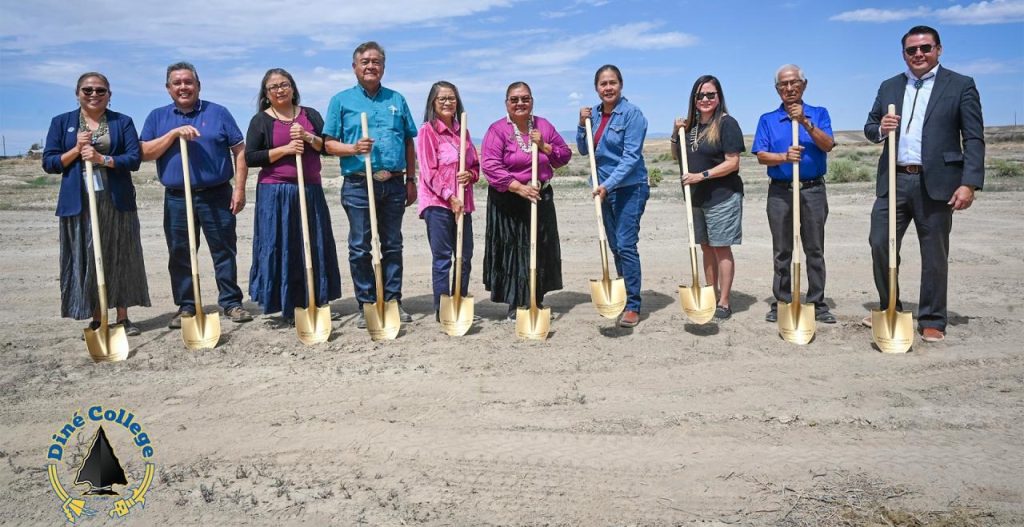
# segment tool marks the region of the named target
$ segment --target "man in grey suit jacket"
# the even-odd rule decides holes
[[[895,131],[897,140],[896,217],[897,249],[912,219],[918,234],[922,259],[921,285],[918,324],[923,340],[931,342],[944,340],[947,321],[947,284],[949,241],[953,211],[968,209],[973,202],[975,191],[982,189],[984,178],[984,129],[980,98],[973,79],[941,67],[938,63],[942,50],[939,34],[935,29],[925,26],[914,26],[902,39],[903,57],[908,67],[907,71],[885,81],[881,84],[864,128],[865,137],[874,142],[886,141],[889,132]],[[869,240],[872,250],[874,278],[882,309],[888,304],[888,154],[885,148],[879,159],[875,201],[872,212]],[[896,104],[896,116],[886,115],[889,104]],[[897,308],[902,308],[897,288]],[[865,325],[871,325],[868,315]]]

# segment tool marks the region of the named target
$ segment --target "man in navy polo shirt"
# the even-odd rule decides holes
[[[770,182],[767,200],[767,215],[773,243],[774,268],[773,289],[775,299],[764,319],[769,322],[777,322],[777,302],[792,302],[790,271],[793,247],[792,201],[793,163],[800,162],[800,192],[801,238],[805,255],[808,280],[807,304],[815,304],[816,320],[828,324],[836,323],[836,318],[829,310],[824,293],[826,274],[824,255],[824,235],[828,209],[824,178],[827,168],[827,154],[834,146],[830,117],[826,109],[805,104],[802,97],[808,83],[801,69],[794,64],[786,64],[778,69],[775,76],[775,88],[782,101],[779,108],[760,117],[751,150],[762,165],[766,165]],[[800,125],[799,146],[792,146],[792,121]]]
[[[385,52],[376,42],[370,41],[358,46],[354,51],[352,67],[358,84],[333,96],[325,116],[324,134],[326,152],[340,157],[341,172],[344,177],[341,200],[349,222],[349,260],[359,312],[358,327],[365,328],[361,305],[376,302],[374,278],[371,255],[371,238],[367,186],[368,176],[372,178],[375,194],[383,276],[384,301],[398,300],[401,322],[411,322],[411,317],[401,306],[402,290],[402,237],[401,226],[405,208],[415,202],[417,196],[415,176],[416,156],[414,142],[417,128],[404,96],[381,85],[385,64]],[[367,113],[370,139],[362,139],[361,112]],[[365,174],[364,155],[371,155],[372,174]]]
[[[194,66],[186,62],[180,62],[167,67],[166,87],[173,103],[153,110],[146,119],[140,136],[143,160],[156,160],[158,176],[165,188],[164,205],[164,230],[169,253],[169,265],[173,299],[179,309],[169,323],[170,328],[180,328],[182,314],[193,315],[196,309],[192,285],[184,183],[179,138],[185,138],[188,142],[194,213],[200,230],[204,233],[212,256],[219,293],[218,303],[233,322],[247,322],[253,318],[242,306],[242,292],[237,282],[236,247],[236,215],[244,208],[247,167],[244,158],[244,136],[225,107],[199,99],[200,83]],[[230,182],[233,176],[235,180],[234,190]]]

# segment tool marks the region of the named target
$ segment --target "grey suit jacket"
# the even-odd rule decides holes
[[[984,180],[984,161],[985,149],[983,120],[979,93],[972,78],[939,66],[935,81],[925,114],[922,135],[923,184],[930,199],[947,202],[960,185],[969,185],[981,190]],[[876,193],[878,197],[886,197],[888,190],[888,140],[879,133],[881,119],[887,112],[888,104],[896,104],[896,114],[903,116],[902,106],[907,79],[902,73],[881,83],[864,128],[865,137],[874,143],[887,142],[878,162]],[[897,142],[901,132],[897,130]]]

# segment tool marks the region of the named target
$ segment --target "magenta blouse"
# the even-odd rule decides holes
[[[432,123],[423,123],[416,138],[419,172],[418,199],[418,213],[421,218],[427,207],[436,206],[450,209],[449,199],[457,194],[457,175],[458,171],[460,131],[458,122],[454,122],[452,128],[448,128],[442,120],[436,120]],[[476,149],[467,130],[466,169],[473,174],[471,181],[474,183],[479,180],[479,161]],[[465,186],[464,205],[466,213],[472,213],[475,209],[472,184]]]
[[[491,124],[484,137],[481,152],[481,166],[490,185],[496,190],[505,193],[513,180],[528,184],[531,179],[531,153],[522,151],[514,133],[514,125],[506,116]],[[546,119],[534,116],[534,128],[540,131],[544,142],[552,146],[551,155],[538,151],[538,178],[541,183],[549,181],[553,176],[554,169],[566,165],[571,157],[571,151],[561,136]],[[524,134],[521,139],[527,147],[530,143],[530,137]]]
[[[289,155],[268,166],[262,168],[258,175],[258,184],[297,183],[297,169],[294,155]],[[307,143],[303,151],[302,158],[305,184],[321,185],[321,166],[320,153]],[[272,131],[272,144],[265,147],[269,149],[278,147],[291,142],[290,133],[291,124],[274,119]],[[307,132],[315,133],[314,128],[307,115],[304,108],[296,120]]]

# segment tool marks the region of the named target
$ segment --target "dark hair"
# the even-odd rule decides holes
[[[300,95],[296,84],[290,73],[281,68],[273,68],[266,71],[260,84],[260,88],[257,101],[258,111],[262,111],[271,106],[267,91],[266,84],[269,78],[275,74],[286,77],[292,86],[292,104],[298,107],[300,100]]]
[[[424,115],[424,123],[432,123],[437,117],[434,108],[434,102],[440,89],[447,88],[453,91],[456,98],[456,109],[454,118],[455,122],[459,122],[464,111],[464,107],[459,94],[457,87],[453,84],[447,81],[441,80],[432,85],[427,97],[426,107]]]
[[[382,63],[386,63],[386,55],[384,49],[375,41],[367,41],[356,47],[352,57],[353,65],[355,65],[356,59],[359,55],[369,50],[377,50],[381,55]]]
[[[623,82],[622,76],[620,70],[614,65],[610,64],[606,64],[597,69],[594,76],[594,84],[595,88],[597,87],[600,75],[602,73],[606,71],[612,71],[616,76],[621,86]]]
[[[166,72],[166,86],[170,87],[170,79],[172,72],[180,70],[187,70],[191,71],[196,81],[198,87],[200,84],[199,77],[195,67],[191,63],[182,61],[168,66]]]
[[[525,87],[532,97],[532,90],[526,82],[522,81],[517,81],[512,83],[507,87],[506,92],[506,99],[508,98],[511,91],[516,88]]]
[[[687,115],[687,125],[685,129],[687,133],[691,131],[691,129],[699,124],[699,119],[696,101],[696,97],[702,85],[709,82],[714,84],[718,92],[719,103],[713,114],[708,127],[701,134],[701,139],[706,139],[709,145],[717,145],[720,139],[721,117],[727,113],[725,97],[719,80],[715,77],[711,75],[702,75],[694,82],[689,99],[689,109]]]
[[[83,83],[86,79],[91,78],[97,78],[101,80],[104,85],[105,85],[109,93],[110,85],[108,79],[102,74],[98,72],[92,71],[91,72],[87,72],[81,75],[78,79],[75,92],[76,96]]]
[[[938,31],[928,26],[921,25],[912,27],[901,39],[901,46],[905,48],[907,38],[913,35],[924,34],[928,34],[933,37],[936,46],[941,47],[941,42]]]

